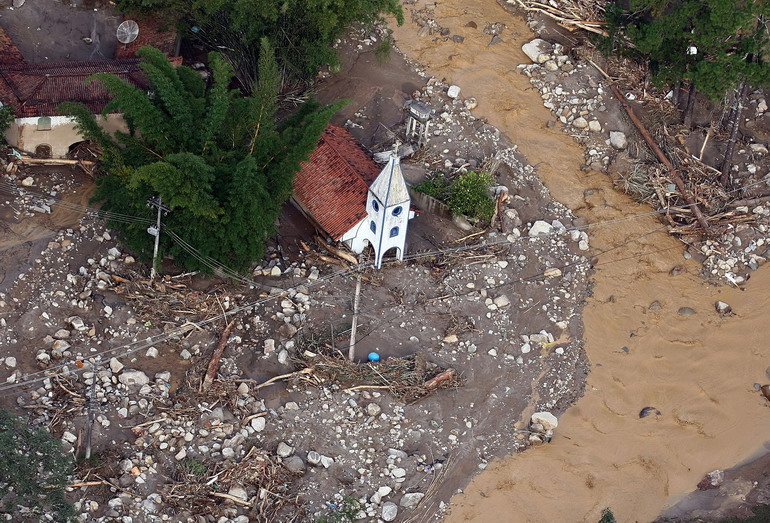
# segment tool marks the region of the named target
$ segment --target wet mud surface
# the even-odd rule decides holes
[[[770,273],[759,270],[744,289],[708,286],[698,275],[699,265],[683,260],[683,246],[664,232],[661,223],[651,216],[636,217],[650,209],[615,191],[606,174],[582,172],[583,150],[558,125],[547,125],[553,118],[525,76],[516,71],[516,65],[529,62],[520,47],[534,37],[523,21],[492,2],[478,0],[469,2],[447,1],[436,5],[435,20],[464,38],[463,43],[418,35],[419,27],[409,22],[393,31],[399,48],[410,58],[425,65],[428,72],[460,86],[464,96],[473,96],[480,102],[475,113],[505,131],[539,173],[553,195],[589,223],[605,222],[589,231],[596,255],[594,291],[584,312],[586,350],[592,366],[585,395],[560,418],[560,425],[552,444],[503,459],[479,475],[464,493],[455,497],[448,521],[597,521],[605,507],[610,507],[619,521],[651,521],[678,497],[693,489],[706,472],[740,462],[762,447],[770,426],[765,399],[752,386],[763,381],[770,358],[766,347]],[[499,22],[505,25],[500,42],[492,45],[483,27]],[[736,315],[721,318],[713,308],[717,299],[731,304]],[[639,418],[641,408],[655,406],[662,415]],[[684,306],[696,312],[686,317],[678,312]]]

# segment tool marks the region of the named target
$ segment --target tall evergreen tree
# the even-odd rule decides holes
[[[261,44],[259,85],[251,97],[244,97],[229,87],[233,79],[233,70],[218,53],[210,54],[211,79],[208,83],[196,72],[184,66],[175,67],[156,49],[147,47],[140,50],[141,67],[151,86],[150,95],[111,74],[97,74],[93,80],[101,82],[114,97],[105,112],[122,112],[130,130],[111,135],[102,130],[89,110],[81,105],[70,103],[60,107],[64,113],[74,115],[81,134],[102,146],[105,175],[99,178],[95,198],[109,211],[151,218],[155,212],[147,207],[147,200],[158,195],[172,211],[164,219],[164,224],[203,254],[237,270],[243,270],[252,262],[262,257],[265,243],[273,234],[282,206],[290,198],[293,176],[314,149],[321,134],[338,106],[321,107],[310,101],[282,125],[277,123],[277,97],[281,82],[272,47],[266,38]],[[143,223],[114,223],[128,245],[145,258],[151,251],[151,240]],[[206,269],[205,263],[181,248],[166,235],[161,235],[161,248],[189,269]]]
[[[628,34],[638,51],[647,57],[657,80],[671,85],[683,79],[690,81],[698,91],[715,100],[722,98],[726,92],[745,81],[756,87],[770,85],[770,70],[762,59],[767,49],[768,38],[766,24],[770,15],[770,2],[766,0],[633,0],[636,19],[628,28]]]

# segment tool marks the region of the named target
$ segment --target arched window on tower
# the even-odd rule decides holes
[[[379,206],[376,200],[372,200],[372,206],[375,212],[378,212],[379,210]]]
[[[402,209],[403,210],[401,206],[399,206],[392,210],[393,217],[394,216],[398,216],[402,213]]]
[[[372,233],[376,233],[376,225],[374,221],[371,221],[370,224],[370,229]]]
[[[392,238],[398,236],[399,232],[399,227],[393,227],[390,231],[390,237]]]

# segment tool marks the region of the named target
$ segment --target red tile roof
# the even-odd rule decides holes
[[[177,34],[157,20],[139,20],[140,34],[136,41],[128,45],[119,44],[114,60],[82,62],[67,62],[36,64],[27,63],[9,36],[0,27],[0,102],[13,108],[17,117],[58,116],[57,108],[62,102],[73,101],[82,103],[95,113],[100,113],[112,98],[100,82],[86,82],[87,78],[96,73],[111,73],[136,86],[145,89],[149,86],[139,66],[139,61],[135,56],[136,50],[145,45],[152,45],[170,56],[176,54]],[[176,64],[181,64],[181,57],[169,59]]]
[[[0,65],[15,64],[24,62],[24,58],[8,34],[0,27]]]
[[[355,225],[366,217],[366,202],[368,187],[380,172],[379,168],[357,143],[349,132],[337,126],[329,125],[324,132],[315,151],[294,178],[294,199],[305,212],[334,240],[338,240]]]
[[[129,60],[114,60],[94,62],[73,62],[42,64],[28,64],[24,63],[6,66],[0,69],[0,101],[13,107],[17,117],[53,116],[59,114],[56,107],[63,102],[72,101],[83,103],[95,113],[101,112],[112,97],[99,81],[87,82],[89,76],[102,72],[111,73],[141,88],[147,88],[147,82],[139,67],[137,58]]]

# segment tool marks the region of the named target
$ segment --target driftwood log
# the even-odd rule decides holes
[[[212,385],[220,365],[220,361],[225,349],[229,337],[235,325],[235,320],[232,320],[225,328],[222,332],[211,359],[208,365],[206,373],[201,384],[201,392],[207,392]]]
[[[611,85],[610,88],[627,113],[630,119],[648,145],[660,162],[664,165],[686,203],[690,206],[698,222],[707,235],[709,232],[709,226],[705,217],[687,190],[682,179],[671,161],[667,158],[643,124],[636,115],[619,89],[616,85]]]

